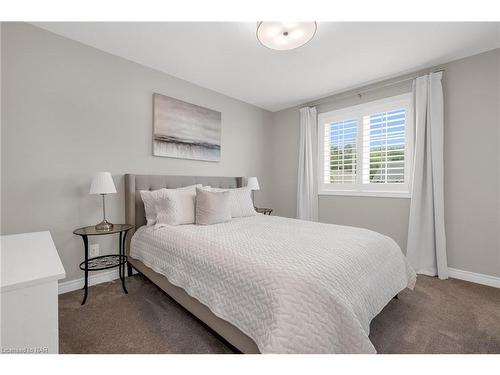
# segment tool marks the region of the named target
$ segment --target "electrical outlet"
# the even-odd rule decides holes
[[[95,257],[99,256],[100,249],[99,248],[99,244],[91,244],[89,247],[89,256],[91,257]]]

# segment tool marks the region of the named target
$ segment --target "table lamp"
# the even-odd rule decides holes
[[[247,180],[247,186],[252,192],[252,201],[255,208],[254,195],[254,191],[259,190],[260,190],[259,182],[258,181],[257,177],[248,177]]]
[[[103,211],[103,221],[94,226],[97,231],[109,231],[113,229],[113,224],[106,220],[105,203],[105,194],[111,194],[116,193],[116,189],[111,175],[109,172],[98,172],[94,177],[91,184],[89,194],[98,194],[102,195]]]

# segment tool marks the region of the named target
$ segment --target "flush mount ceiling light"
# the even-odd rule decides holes
[[[276,50],[289,50],[297,48],[305,44],[313,38],[317,28],[316,22],[257,22],[257,37],[260,43],[269,48]]]

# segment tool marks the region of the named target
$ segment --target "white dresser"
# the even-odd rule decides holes
[[[0,347],[2,353],[58,353],[58,280],[65,277],[65,272],[49,231],[1,236],[0,246],[0,307]]]

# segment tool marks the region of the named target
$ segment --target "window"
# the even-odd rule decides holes
[[[406,94],[326,113],[322,113],[318,116],[319,136],[319,194],[361,195],[378,196],[409,197],[410,185],[410,173],[413,145],[413,132],[411,124],[410,107],[411,94]]]

